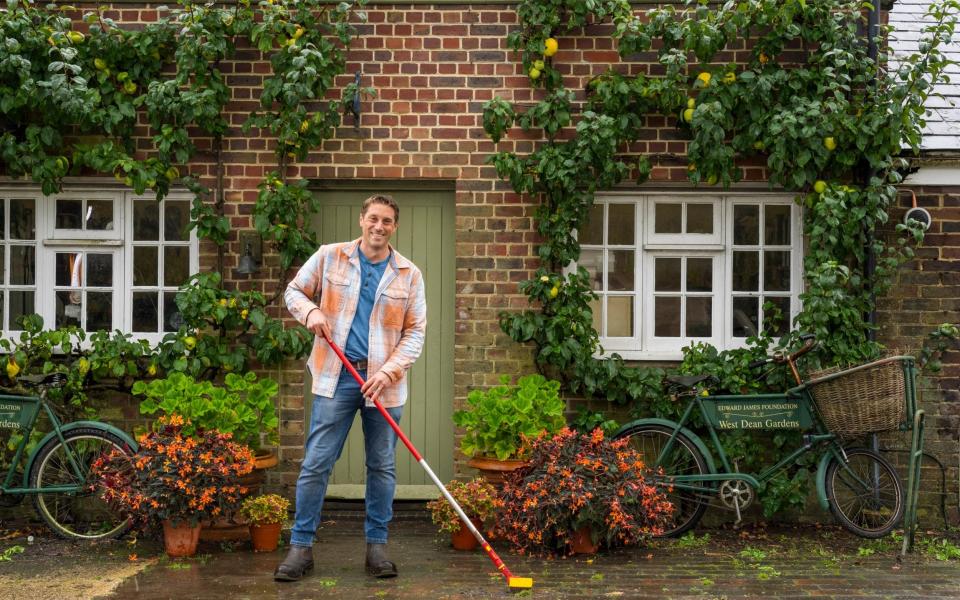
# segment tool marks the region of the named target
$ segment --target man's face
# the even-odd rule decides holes
[[[365,248],[375,251],[385,250],[391,237],[397,229],[397,225],[394,211],[390,206],[379,203],[371,203],[368,207],[366,213],[360,215],[359,222],[362,232],[362,243]]]

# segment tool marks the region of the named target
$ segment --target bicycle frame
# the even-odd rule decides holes
[[[842,448],[836,444],[836,436],[826,431],[811,409],[813,401],[806,389],[801,386],[780,394],[733,395],[705,396],[694,395],[679,420],[673,423],[673,433],[662,449],[654,467],[669,453],[679,434],[691,420],[696,407],[709,434],[713,452],[723,468],[712,474],[670,476],[672,486],[699,493],[712,494],[716,489],[706,484],[732,480],[742,481],[755,488],[768,481],[803,455],[816,449],[825,443],[830,443],[830,452],[842,458]],[[717,430],[723,431],[746,430],[806,430],[813,429],[813,433],[805,434],[804,443],[788,455],[758,474],[735,472],[725,452]],[[783,417],[785,413],[787,417],[774,421],[771,417]]]
[[[74,474],[80,481],[84,480],[84,474],[77,460],[63,436],[63,424],[42,396],[22,396],[0,395],[0,429],[18,430],[22,436],[0,490],[5,494],[29,494],[61,492],[68,493],[80,491],[78,485],[48,486],[42,489],[26,487],[12,487],[17,468],[20,463],[42,408],[50,420],[53,434],[57,436],[64,447]],[[40,442],[34,451],[44,445]],[[28,462],[32,464],[33,454]]]

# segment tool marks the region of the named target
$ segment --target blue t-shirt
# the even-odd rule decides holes
[[[388,263],[389,257],[377,263],[371,263],[364,254],[362,250],[358,249],[361,269],[361,287],[358,304],[345,347],[345,354],[349,359],[354,361],[367,359],[368,353],[369,331],[369,325],[377,290]]]

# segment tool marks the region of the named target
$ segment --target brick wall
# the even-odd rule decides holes
[[[527,301],[516,288],[537,266],[533,199],[517,197],[484,161],[493,150],[530,151],[538,139],[516,130],[496,147],[482,133],[482,103],[497,95],[526,106],[538,100],[543,91],[532,91],[517,59],[506,47],[506,34],[518,22],[512,6],[376,5],[367,8],[369,19],[349,56],[348,73],[337,83],[348,84],[356,70],[363,72],[363,84],[375,86],[378,98],[363,102],[359,130],[347,116],[343,128],[307,161],[289,168],[289,177],[324,180],[365,179],[443,180],[456,182],[456,238],[457,264],[454,402],[458,407],[472,387],[493,384],[500,373],[515,374],[532,371],[531,350],[514,343],[500,331],[496,317],[499,310],[526,308]],[[273,142],[255,131],[245,137],[239,127],[253,108],[270,65],[257,51],[245,49],[222,67],[234,92],[225,160],[227,208],[234,230],[226,250],[225,277],[230,284],[271,292],[291,274],[280,274],[275,257],[267,257],[259,279],[250,280],[233,272],[241,252],[235,232],[252,229],[250,215],[261,177],[274,167]],[[884,339],[916,341],[958,307],[957,270],[960,250],[956,228],[960,223],[955,197],[940,190],[923,190],[922,203],[937,210],[935,228],[917,259],[901,276],[900,285],[883,304]],[[304,407],[302,363],[293,362],[268,374],[281,381],[281,466],[272,472],[270,482],[279,489],[294,484],[302,452]],[[560,52],[553,58],[570,89],[579,89],[618,60],[607,26],[594,26],[578,35],[560,37]],[[649,116],[645,137],[630,149],[655,155],[651,185],[682,185],[687,179],[684,141],[672,117]],[[937,433],[943,432],[941,454],[950,456],[949,439],[960,417],[956,388],[960,372],[954,356],[949,367],[929,385],[949,390],[940,405],[932,394],[926,397]],[[155,19],[156,10],[124,3],[106,14],[124,24]],[[656,75],[661,71],[653,53],[644,53],[619,67],[626,72]],[[212,186],[215,170],[211,153],[199,154],[188,170]],[[746,60],[750,50],[743,41],[717,57],[718,63]],[[744,165],[748,181],[765,181],[762,163]],[[215,268],[215,249],[209,244],[202,246],[201,268]],[[779,57],[789,61],[791,50]]]

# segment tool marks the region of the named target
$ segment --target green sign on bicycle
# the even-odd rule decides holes
[[[803,409],[800,402],[789,397],[780,396],[769,399],[752,399],[742,396],[725,401],[720,397],[704,398],[703,403],[707,418],[711,421],[712,425],[721,430],[772,430],[785,429],[789,430],[806,429],[813,425],[808,411]]]

